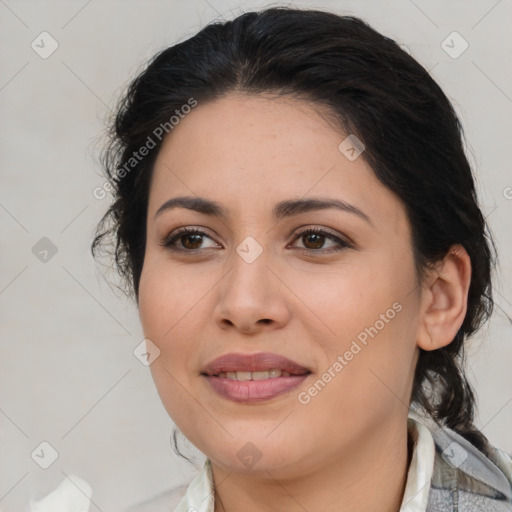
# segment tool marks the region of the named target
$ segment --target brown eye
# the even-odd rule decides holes
[[[313,232],[312,234],[311,232],[302,235],[302,238],[304,241],[307,249],[318,249],[322,248],[322,247],[325,242],[325,235]],[[310,242],[313,245],[309,245]]]
[[[173,233],[167,237],[161,242],[159,244],[171,250],[186,252],[199,252],[205,237],[211,239],[206,233],[198,229],[184,228],[180,228],[178,231]],[[205,247],[210,249],[211,247]]]
[[[190,249],[199,249],[202,242],[202,235],[196,234],[190,234],[188,235],[181,235],[180,237],[182,241],[182,244],[185,248]]]
[[[335,235],[322,229],[314,228],[309,228],[296,234],[295,240],[302,240],[305,247],[297,247],[299,249],[310,252],[317,252],[322,253],[339,251],[343,249],[352,247],[352,246]],[[335,243],[334,247],[322,249],[327,239]]]

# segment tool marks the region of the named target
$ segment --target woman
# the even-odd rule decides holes
[[[180,431],[207,457],[202,470],[188,488],[164,496],[167,507],[179,501],[176,511],[423,511],[512,511],[512,460],[492,445],[474,425],[474,395],[464,373],[464,343],[492,313],[492,241],[478,205],[472,173],[463,150],[460,124],[449,101],[424,68],[392,41],[358,19],[319,11],[276,8],[244,14],[231,22],[211,24],[191,38],[161,52],[133,82],[120,105],[104,165],[116,199],[100,223],[92,249],[111,239],[118,268],[138,306],[146,341],[146,357],[163,404]]]

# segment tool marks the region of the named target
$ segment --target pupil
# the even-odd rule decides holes
[[[191,235],[186,235],[184,238],[184,240],[188,240],[194,238],[195,238],[199,246],[201,243],[201,241],[202,235],[196,234],[189,234]],[[196,247],[193,242],[192,244],[192,247],[189,246],[190,244],[184,242],[184,244],[183,245],[188,248],[196,248]]]
[[[322,246],[322,240],[324,236],[320,234],[312,233],[309,234],[305,236],[307,237],[305,238],[316,237],[316,245],[314,241],[313,243],[314,245],[314,248],[318,248]]]

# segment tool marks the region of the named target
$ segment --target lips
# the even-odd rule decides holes
[[[222,356],[212,361],[203,369],[201,374],[210,387],[218,396],[236,403],[253,404],[264,402],[286,394],[299,386],[312,372],[306,367],[281,355],[270,353],[247,354],[231,353]]]
[[[296,362],[278,354],[270,353],[242,354],[244,353],[228,353],[213,360],[204,367],[201,373],[208,376],[218,376],[222,373],[233,372],[262,372],[272,370],[281,370],[281,372],[286,372],[292,375],[304,375],[312,372],[309,369]]]

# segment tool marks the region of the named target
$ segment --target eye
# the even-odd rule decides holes
[[[171,250],[186,252],[194,252],[203,249],[201,246],[203,236],[211,239],[205,232],[195,228],[185,228],[180,228],[167,237],[161,242],[159,244]],[[177,242],[181,242],[178,245]]]
[[[336,235],[326,230],[318,228],[308,228],[295,233],[295,237],[294,241],[301,239],[303,239],[305,244],[309,246],[303,247],[298,247],[298,249],[308,252],[320,252],[327,253],[339,251],[352,247],[352,245],[336,236]],[[326,239],[333,241],[338,245],[327,249],[322,249]]]
[[[353,246],[327,230],[318,228],[307,228],[295,233],[294,242],[302,238],[309,247],[297,247],[300,251],[328,253],[339,251]],[[205,232],[196,228],[181,227],[162,240],[159,244],[173,251],[190,252],[198,252],[203,249],[218,247],[218,245],[207,247],[201,247],[204,237],[211,239]],[[322,247],[327,239],[335,242],[335,246],[327,249]]]

